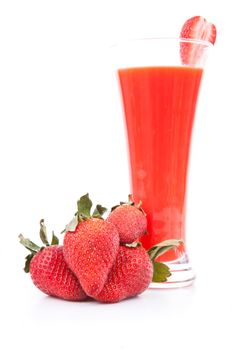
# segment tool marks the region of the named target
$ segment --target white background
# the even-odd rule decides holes
[[[148,1],[103,1],[1,0],[0,6],[0,189],[1,240],[0,263],[1,274],[0,307],[1,329],[0,348],[43,349],[131,349],[173,349],[220,348],[226,350],[233,348],[232,331],[233,306],[232,269],[233,226],[232,222],[233,174],[233,129],[232,84],[233,70],[231,1]],[[218,39],[208,63],[200,97],[193,137],[189,181],[187,231],[189,254],[197,275],[196,284],[190,288],[166,291],[147,291],[140,297],[113,305],[104,305],[96,303],[69,303],[47,297],[35,289],[28,275],[23,274],[22,268],[26,251],[19,245],[17,237],[21,232],[37,241],[38,223],[42,217],[46,220],[48,228],[60,232],[74,213],[77,198],[88,191],[93,200],[109,206],[127,198],[129,190],[126,148],[122,118],[114,79],[109,66],[107,45],[125,37],[150,36],[178,36],[181,26],[186,19],[195,15],[202,15],[217,25]]]

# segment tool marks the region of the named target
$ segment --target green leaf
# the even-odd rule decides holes
[[[52,232],[52,236],[51,245],[58,245],[59,244],[59,240],[57,236],[56,237],[53,230]]]
[[[130,248],[136,248],[141,246],[141,243],[139,242],[134,242],[129,244],[127,243],[123,245],[127,247]]]
[[[104,207],[99,204],[97,204],[95,209],[92,215],[92,217],[97,218],[102,218],[103,214],[107,211],[107,208]]]
[[[179,245],[184,242],[181,240],[172,239],[170,240],[166,240],[161,242],[148,250],[148,253],[152,261],[160,256],[166,252],[179,246]]]
[[[30,263],[32,259],[35,254],[36,253],[32,253],[28,255],[27,255],[25,259],[26,259],[24,269],[24,270],[27,274],[30,270]]]
[[[91,217],[90,210],[91,212],[92,202],[89,197],[89,196],[88,192],[87,194],[81,197],[80,198],[77,203],[78,208],[78,212],[77,213],[79,218],[82,219],[86,219]]]
[[[33,253],[34,251],[34,253],[38,252],[41,248],[37,245],[31,241],[29,239],[25,238],[24,237],[21,233],[18,237],[19,237],[20,241],[21,244],[27,249],[31,252]]]
[[[152,281],[157,283],[166,282],[168,277],[172,275],[171,274],[169,267],[165,264],[160,262],[155,261],[153,264],[154,269]]]
[[[49,245],[47,234],[46,226],[44,224],[44,219],[41,219],[40,222],[40,230],[39,234],[42,241],[46,246],[50,246]]]
[[[62,233],[67,232],[67,231],[74,232],[78,224],[78,220],[76,215],[66,226],[64,230],[63,229]]]
[[[132,194],[129,194],[128,197],[128,203],[126,203],[130,205],[133,206],[136,204],[131,200]]]
[[[120,204],[118,204],[116,205],[111,208],[111,212],[115,210],[116,208],[120,206]]]

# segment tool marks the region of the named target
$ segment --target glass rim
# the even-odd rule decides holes
[[[171,41],[175,42],[176,41],[180,43],[188,43],[193,44],[202,45],[206,47],[212,47],[214,46],[211,42],[206,40],[189,38],[175,37],[140,37],[138,38],[128,38],[123,40],[119,40],[119,41],[113,44],[109,45],[110,48],[114,48],[126,45],[126,44],[135,43],[148,42]]]

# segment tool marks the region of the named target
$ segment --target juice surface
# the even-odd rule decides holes
[[[145,67],[120,69],[118,72],[122,93],[128,137],[129,152],[131,169],[131,184],[134,201],[142,200],[142,206],[147,214],[148,224],[148,234],[141,239],[145,248],[149,248],[162,240],[176,238],[185,240],[185,200],[187,169],[192,128],[197,98],[202,75],[202,68],[180,67],[172,67]],[[174,260],[182,255],[184,246],[164,254],[161,260],[165,261]]]

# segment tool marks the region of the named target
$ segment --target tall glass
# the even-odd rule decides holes
[[[147,249],[164,240],[171,239],[181,239],[184,243],[178,248],[164,254],[158,259],[169,265],[172,275],[167,282],[160,284],[153,284],[152,287],[169,288],[169,287],[186,286],[192,283],[195,276],[190,265],[186,249],[185,217],[186,213],[186,188],[187,172],[192,131],[197,101],[204,65],[208,50],[212,46],[210,42],[164,38],[132,40],[119,45],[114,52],[121,94],[123,103],[127,134],[131,176],[131,191],[135,201],[141,200],[148,219],[148,233],[141,239],[143,246]]]

